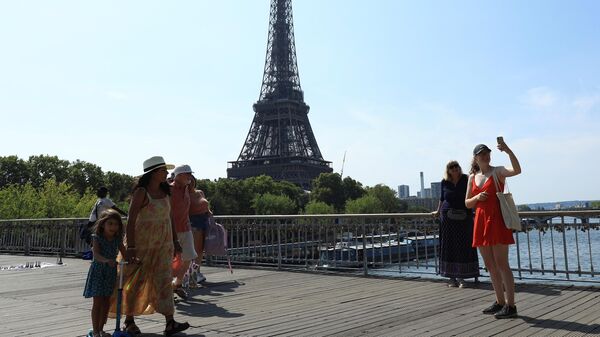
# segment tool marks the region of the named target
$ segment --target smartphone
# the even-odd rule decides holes
[[[503,137],[502,136],[498,136],[497,139],[497,143],[499,144],[504,143]]]

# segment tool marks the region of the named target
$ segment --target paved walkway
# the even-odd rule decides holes
[[[550,336],[600,334],[600,289],[553,286],[517,285],[517,296],[520,318],[506,320],[497,320],[479,313],[493,301],[493,293],[487,284],[465,289],[448,288],[441,282],[425,280],[385,279],[237,268],[232,275],[224,268],[203,268],[208,280],[204,288],[194,290],[190,301],[178,303],[176,318],[190,322],[193,327],[188,330],[187,336],[363,336],[502,335],[506,336],[527,335]],[[65,265],[31,270],[0,270],[0,336],[84,336],[91,325],[89,317],[92,302],[81,296],[89,262],[66,258]],[[164,323],[162,316],[154,314],[137,319],[144,336],[161,336]],[[0,267],[38,260],[56,263],[55,258],[0,255]],[[114,327],[114,320],[109,320],[108,327]]]

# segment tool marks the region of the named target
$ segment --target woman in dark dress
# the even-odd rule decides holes
[[[473,218],[472,211],[466,208],[464,200],[466,194],[468,178],[463,172],[457,161],[450,161],[446,166],[446,170],[441,185],[441,194],[438,208],[434,215],[440,217],[440,275],[450,278],[449,287],[465,287],[464,278],[479,278],[479,264],[477,250],[472,247],[473,229]]]

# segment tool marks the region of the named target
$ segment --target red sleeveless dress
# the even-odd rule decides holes
[[[476,195],[484,191],[487,192],[487,199],[484,201],[478,201],[475,207],[475,212],[473,238],[472,247],[486,246],[491,246],[499,244],[514,244],[515,242],[513,237],[512,230],[506,229],[500,208],[499,202],[496,195],[496,188],[493,177],[489,177],[481,188],[477,186],[474,179],[472,179],[472,196]],[[500,188],[505,187],[500,182]]]

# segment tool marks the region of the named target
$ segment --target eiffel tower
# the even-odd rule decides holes
[[[321,173],[332,172],[331,162],[324,160],[318,146],[308,118],[309,107],[304,101],[304,95],[300,85],[293,27],[292,0],[271,0],[269,28],[265,66],[259,99],[253,106],[255,116],[237,161],[230,162],[227,171],[228,178],[242,179],[265,174],[277,180],[288,181],[310,190],[311,181]]]

